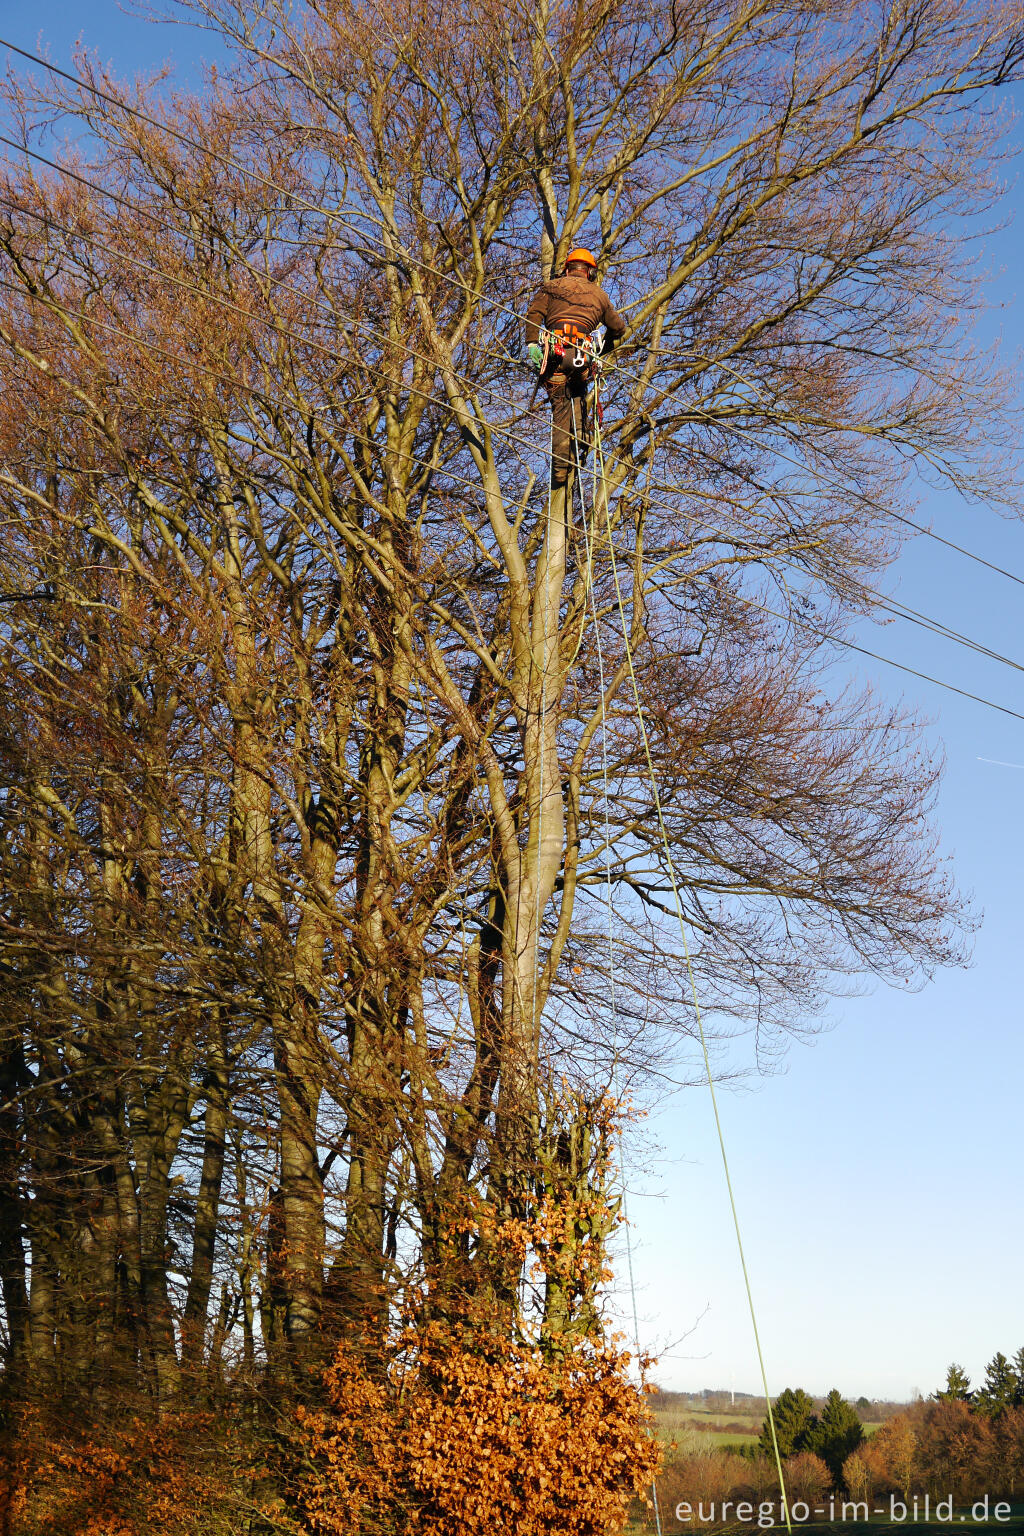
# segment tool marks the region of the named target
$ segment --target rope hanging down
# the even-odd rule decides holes
[[[593,582],[593,548],[584,493],[584,483],[574,409],[573,420],[573,441],[575,464],[575,480],[579,490],[580,520],[585,546],[584,607],[575,655],[581,648],[588,601],[595,635],[600,701],[604,834],[605,902],[607,925],[607,954],[609,997],[612,1019],[612,1050],[613,1084],[616,1101],[620,1094],[618,1018],[614,948],[612,886],[610,808],[605,671],[602,645]],[[632,1241],[628,1208],[626,1174],[621,1135],[619,1141],[619,1174],[621,1186],[628,1276],[633,1326],[633,1341],[638,1363],[641,1355],[640,1335]],[[663,1536],[656,1478],[652,1480],[651,1491],[657,1536]],[[597,486],[597,456],[593,461],[592,505],[596,532]],[[597,405],[597,390],[595,386],[595,409]],[[572,512],[567,499],[567,512]]]
[[[539,758],[539,768],[537,810],[537,837],[535,883],[535,908],[534,965],[532,1007],[532,1026],[536,1035],[540,1027],[540,992],[541,891],[543,842],[544,784],[544,736],[547,708],[547,681],[548,659],[547,634],[547,599],[546,592],[541,611],[542,627],[540,695],[537,725],[537,743]],[[538,557],[538,581],[541,570],[546,587],[548,582],[547,562],[550,557],[550,545],[552,514],[551,486],[549,482],[547,505],[547,526],[542,551],[546,551],[542,560]],[[549,458],[553,458],[554,446],[554,426],[552,422]]]
[[[598,369],[595,384],[593,506],[595,540],[599,498],[603,505],[609,558],[632,693],[679,928],[734,1229],[757,1354],[780,1489],[782,1510],[788,1532],[792,1535],[788,1497],[752,1289],[726,1147],[676,871],[664,817],[638,683],[615,553],[601,436],[600,373]],[[613,1029],[616,1029],[610,849],[609,797],[604,672],[598,621],[593,590],[593,556],[584,497],[575,408],[572,421],[576,477],[580,489],[581,523],[586,543],[587,568],[585,575],[598,650],[599,679],[601,693],[602,761],[604,777],[606,896],[610,977],[609,991],[613,1010]],[[627,1247],[636,1343],[639,1350],[636,1297],[630,1240],[627,1226]],[[656,1490],[654,1499],[658,1536],[661,1530]],[[615,1048],[617,1073],[617,1034]]]

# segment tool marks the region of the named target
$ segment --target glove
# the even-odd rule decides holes
[[[543,356],[543,351],[539,344],[533,343],[527,347],[527,355],[529,364],[535,372],[539,372],[542,364]]]

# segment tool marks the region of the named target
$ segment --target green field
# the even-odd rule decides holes
[[[722,1430],[707,1430],[699,1431],[703,1439],[712,1443],[717,1446],[726,1447],[730,1445],[749,1444],[756,1443],[759,1437],[760,1425],[757,1429],[746,1432],[734,1432]]]
[[[729,1445],[753,1444],[759,1438],[763,1417],[760,1413],[749,1413],[740,1408],[723,1411],[688,1405],[684,1407],[673,1405],[660,1409],[655,1405],[655,1418],[659,1436],[668,1447],[673,1441],[681,1447],[697,1438],[699,1443],[725,1447]],[[870,1436],[881,1427],[881,1421],[863,1423],[865,1435]]]
[[[657,1431],[666,1448],[666,1467],[672,1462],[674,1444],[677,1454],[713,1446],[717,1448],[753,1444],[758,1440],[763,1416],[738,1409],[723,1413],[696,1406],[674,1404],[654,1409]],[[1012,1536],[1024,1536],[1024,1504],[1014,1506],[1008,1519],[973,1522],[968,1508],[955,1510],[952,1522],[877,1519],[836,1523],[811,1520],[793,1524],[793,1530],[807,1531],[816,1536],[893,1536],[896,1531],[913,1531],[915,1536],[948,1536],[953,1530],[1005,1532]],[[730,1536],[760,1536],[757,1522],[704,1525],[678,1523],[671,1508],[661,1508],[661,1536],[682,1536],[685,1531],[703,1531],[709,1536],[728,1531]],[[627,1529],[630,1536],[655,1536],[655,1524],[637,1514]],[[873,1435],[881,1426],[881,1421],[864,1423],[865,1435]],[[781,1522],[767,1529],[786,1530]],[[727,1430],[726,1424],[737,1426]]]

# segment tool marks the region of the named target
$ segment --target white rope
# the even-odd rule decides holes
[[[539,990],[540,986],[541,906],[540,898],[544,793],[544,732],[547,703],[547,594],[546,589],[542,606],[541,695],[537,729],[538,750],[540,755],[537,812],[537,842],[535,884],[535,925],[534,970],[532,1005],[532,1028],[539,1035],[540,1021]],[[551,471],[553,464],[554,438],[554,420],[552,416],[549,462],[549,480],[547,504],[547,525],[544,543],[538,555],[537,581],[543,569],[545,590],[548,583],[548,567],[550,552],[553,489]]]
[[[749,1272],[747,1264],[709,1052],[690,949],[680,889],[666,824],[636,672],[615,554],[610,509],[605,495],[604,508],[609,557],[641,741],[648,771],[654,805],[678,922],[723,1168],[766,1403],[767,1415],[780,1485],[782,1512],[790,1536],[792,1529],[787,1490]],[[604,485],[604,464],[599,423],[595,423],[595,457],[601,459],[601,478]]]
[[[612,1016],[613,1082],[616,1102],[620,1092],[618,1020],[614,951],[609,777],[607,731],[606,690],[603,654],[593,581],[594,561],[583,488],[584,484],[574,410],[573,415],[573,440],[587,567],[585,580],[594,630],[599,678],[604,827],[605,901],[607,924],[609,999]],[[620,1132],[619,1143],[619,1171],[633,1327],[633,1340],[638,1362],[641,1354],[639,1321],[628,1201],[623,1139]],[[596,532],[598,501],[598,469],[596,452],[593,458],[592,506]],[[663,1536],[656,1479],[652,1479],[651,1489],[657,1536]],[[595,382],[594,401],[595,418],[598,409],[600,380],[599,373]]]

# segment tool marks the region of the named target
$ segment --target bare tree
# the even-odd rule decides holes
[[[194,98],[127,90],[79,58],[85,82],[8,85],[26,154],[7,163],[2,198],[4,581],[51,583],[56,600],[5,611],[2,1178],[0,1253],[10,1366],[74,1391],[87,1360],[105,1392],[121,1373],[164,1401],[238,1339],[246,1368],[300,1373],[338,1333],[376,1347],[405,1288],[423,1284],[435,1309],[519,1307],[522,1255],[494,1233],[548,1196],[567,1202],[607,1183],[600,1107],[617,1059],[639,1074],[694,1026],[672,918],[668,846],[710,1014],[755,1024],[767,1050],[849,975],[906,977],[960,957],[959,910],[924,823],[936,777],[908,713],[836,684],[823,643],[877,601],[871,584],[896,550],[915,464],[981,496],[1002,497],[1000,389],[959,329],[969,291],[949,221],[988,204],[999,88],[1019,75],[1022,30],[1014,7],[919,0],[915,7],[723,5],[452,5],[423,10],[265,2],[195,8],[235,47],[236,65]],[[569,497],[549,491],[544,439],[515,363],[527,290],[587,237],[630,328],[605,391],[604,464]],[[555,1287],[539,1302],[550,1334],[589,1326],[595,1294]],[[32,162],[42,125],[58,120],[90,130],[57,171]],[[570,1241],[602,1245],[607,1228],[597,1219]]]

